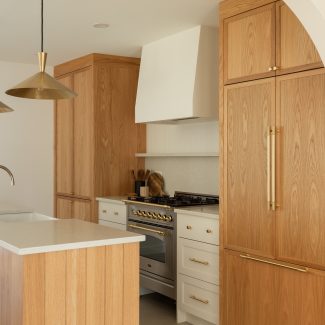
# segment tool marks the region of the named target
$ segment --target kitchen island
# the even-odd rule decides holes
[[[145,240],[144,236],[73,219],[20,222],[0,222],[0,325],[139,325],[139,242]]]

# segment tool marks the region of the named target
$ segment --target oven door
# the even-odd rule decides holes
[[[129,220],[128,223],[128,230],[134,232],[145,235],[146,237],[146,241],[140,243],[140,269],[168,279],[174,280],[175,276],[175,261],[174,250],[175,246],[174,239],[174,230],[138,222]]]

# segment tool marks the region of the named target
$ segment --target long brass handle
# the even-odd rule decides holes
[[[209,262],[205,261],[202,261],[195,258],[189,258],[190,261],[193,262],[205,265],[207,265],[205,266],[209,265]]]
[[[276,207],[276,172],[275,168],[276,160],[276,129],[274,128],[272,128],[271,133],[272,131],[271,138],[271,158],[272,156],[271,167],[272,170],[271,175],[271,207],[272,211],[275,211]]]
[[[199,302],[204,303],[202,304],[207,304],[210,302],[207,300],[205,300],[197,297],[193,295],[191,295],[190,298]]]
[[[289,269],[301,272],[306,273],[308,272],[308,268],[303,267],[299,267],[293,266],[286,264],[278,262],[272,261],[266,259],[254,257],[247,254],[248,255],[240,255],[240,257],[251,260],[255,261],[272,265]]]
[[[127,225],[131,228],[136,229],[143,230],[157,234],[164,237],[166,236],[166,233],[162,231],[154,230],[149,228],[133,225]]]
[[[271,205],[271,188],[270,190],[271,184],[271,128],[268,129],[267,138],[267,199],[268,209],[270,209]]]

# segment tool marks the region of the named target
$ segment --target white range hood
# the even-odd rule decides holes
[[[217,119],[218,113],[218,102],[217,39],[217,29],[210,27],[198,26],[189,30],[167,37],[144,46],[142,52],[135,115],[136,123],[172,123],[176,121]]]

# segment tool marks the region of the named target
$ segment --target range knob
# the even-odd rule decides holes
[[[156,213],[152,213],[152,218],[154,219],[158,219],[158,214]]]
[[[139,214],[138,213],[138,211],[134,210],[132,210],[132,214],[135,215]]]
[[[144,217],[148,217],[148,215],[146,211],[142,211],[142,216]]]
[[[147,212],[147,216],[148,218],[152,218],[153,217],[153,213],[149,212]]]
[[[163,220],[163,216],[161,214],[157,214],[158,221],[159,219],[160,221]]]
[[[166,220],[167,219],[166,221],[168,222],[172,222],[173,218],[171,216],[167,216]]]
[[[142,211],[138,210],[134,212],[136,213],[135,214],[139,216],[141,216],[141,212]]]
[[[165,215],[163,215],[163,221],[167,221],[167,216]]]

